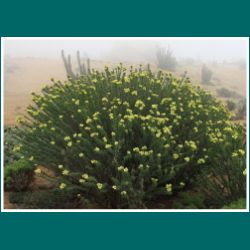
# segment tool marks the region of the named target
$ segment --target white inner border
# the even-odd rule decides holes
[[[249,175],[248,177],[249,169],[249,113],[249,37],[1,37],[1,212],[249,212]],[[4,209],[4,181],[3,174],[4,142],[3,144],[4,136],[4,45],[6,41],[15,40],[62,40],[60,39],[69,40],[162,40],[191,40],[220,40],[224,41],[231,40],[237,40],[244,41],[245,43],[247,53],[246,54],[246,81],[247,111],[246,122],[247,145],[246,155],[247,167],[247,182],[246,205],[246,209]]]

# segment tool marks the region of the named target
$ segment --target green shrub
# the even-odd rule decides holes
[[[184,187],[194,183],[196,175],[205,167],[208,160],[212,163],[214,158],[213,143],[224,141],[225,127],[228,127],[230,115],[221,103],[199,87],[195,87],[186,81],[179,81],[169,74],[158,72],[155,76],[150,70],[146,71],[131,68],[130,73],[121,67],[111,70],[106,68],[104,72],[95,71],[76,80],[69,79],[67,83],[55,82],[51,87],[45,87],[40,95],[33,94],[34,104],[28,107],[29,117],[21,121],[20,130],[18,136],[21,146],[20,153],[35,164],[42,165],[53,170],[58,175],[58,185],[63,191],[73,185],[79,187],[84,197],[107,208],[138,208],[145,207],[145,203],[160,196],[170,197]]]
[[[228,100],[227,99],[226,105],[229,111],[232,111],[236,109],[236,103],[234,101]]]
[[[53,189],[43,190],[38,190],[31,192],[11,192],[8,197],[10,203],[17,204],[18,208],[25,209],[66,209],[87,208],[90,206],[89,202],[80,195],[78,190],[74,188],[70,188],[66,190]]]
[[[203,193],[197,192],[191,192],[185,191],[187,192],[180,192],[177,197],[172,206],[173,209],[202,209],[206,208],[205,204],[204,203],[205,197]]]
[[[33,165],[29,162],[25,160],[18,160],[12,164],[5,167],[4,170],[4,183],[6,190],[16,191],[20,191],[27,190],[34,179],[34,170]]]
[[[27,209],[68,209],[87,208],[88,202],[82,197],[77,193],[80,192],[76,189],[71,189],[73,188],[69,189],[61,190],[57,189],[47,190],[42,190],[30,193],[26,193],[26,194],[23,198],[21,207]]]
[[[206,195],[206,203],[210,206],[220,207],[224,205],[246,196],[246,158],[245,154],[246,142],[246,135],[245,130],[242,126],[235,124],[237,125],[231,125],[225,128],[224,129],[224,140],[220,142],[216,143],[209,149],[211,154],[213,155],[213,159],[208,159],[207,163],[209,167],[203,169],[201,177],[199,175],[200,188]],[[211,138],[215,137],[211,133]]]
[[[246,207],[246,198],[241,198],[238,200],[233,202],[228,205],[224,206],[223,209],[245,209]]]
[[[237,105],[237,111],[236,118],[239,119],[244,119],[246,115],[246,98],[244,98],[240,100]]]
[[[9,165],[13,163],[19,159],[20,157],[18,154],[18,152],[19,146],[18,146],[14,136],[16,129],[15,127],[8,127],[4,129],[4,166]]]
[[[22,204],[25,196],[27,195],[27,192],[10,192],[8,196],[9,202],[13,204]]]
[[[239,94],[234,91],[232,91],[226,88],[219,88],[221,89],[217,89],[217,92],[219,96],[226,98],[237,98],[241,97]]]

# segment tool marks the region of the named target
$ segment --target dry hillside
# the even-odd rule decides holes
[[[65,80],[66,76],[62,60],[58,59],[32,58],[5,58],[4,67],[4,125],[10,125],[15,123],[15,117],[25,112],[25,109],[30,101],[30,93],[34,91],[38,92],[44,84],[49,84],[52,77],[59,80]],[[225,65],[219,64],[217,65],[209,65],[209,66],[213,72],[213,77],[212,81],[213,85],[209,86],[205,86],[206,88],[216,95],[217,94],[216,89],[224,87],[239,94],[240,96],[244,97],[246,92],[246,76],[245,71],[241,69],[236,65]],[[177,68],[175,75],[182,75],[184,71],[187,71],[192,82],[199,84],[201,77],[201,64],[194,64],[182,63]],[[116,63],[97,61],[92,61],[91,66],[100,70],[105,65],[109,65],[114,66]],[[156,69],[154,63],[151,68]],[[129,63],[125,63],[125,65],[129,65]]]

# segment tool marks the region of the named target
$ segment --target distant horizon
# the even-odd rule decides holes
[[[242,58],[228,59],[229,60],[225,59],[220,61],[218,60],[203,60],[199,58],[196,58],[187,57],[183,58],[177,58],[177,61],[181,62],[187,60],[194,60],[194,62],[199,63],[207,63],[211,64],[215,62],[219,64],[228,63],[237,63],[242,61],[246,61],[246,58]],[[61,60],[61,55],[57,57],[53,57],[37,56],[15,56],[6,54],[5,56],[5,60],[6,58],[21,59],[40,59],[57,60]],[[111,59],[99,58],[95,58],[87,57],[91,60],[103,62],[108,61]],[[71,55],[72,59],[72,61],[76,61],[76,54],[77,50],[76,49],[75,53],[67,53]],[[116,59],[112,61],[116,63],[123,62],[129,62],[131,61],[125,60],[120,60]],[[130,62],[132,63],[133,62],[134,64],[134,61]],[[144,62],[148,63],[147,61]],[[137,62],[140,63],[140,61]]]
[[[246,60],[247,56],[247,45],[248,43],[246,39],[218,38],[211,39],[205,38],[204,39],[196,38],[191,39],[185,38],[181,39],[161,38],[157,39],[149,38],[142,39],[137,38],[133,39],[125,38],[118,39],[112,38],[108,39],[102,38],[71,38],[67,39],[51,38],[38,39],[26,38],[27,39],[19,38],[15,39],[11,38],[4,38],[4,52],[7,57],[16,57],[47,58],[61,58],[61,50],[63,49],[65,53],[74,56],[77,50],[94,60],[136,61],[150,61],[154,60],[156,48],[161,47],[166,49],[170,48],[177,59],[180,60],[192,59],[198,61],[205,62],[214,61],[221,62],[226,61],[231,62],[235,61]]]

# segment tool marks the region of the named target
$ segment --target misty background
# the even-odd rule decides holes
[[[160,69],[164,71],[172,72],[177,77],[188,77],[192,84],[198,84],[214,95],[222,100],[236,115],[236,119],[241,120],[245,120],[246,108],[246,77],[248,50],[248,42],[246,39],[234,38],[206,38],[202,39],[196,38],[185,39],[163,38],[139,38],[135,39],[125,38],[100,38],[96,39],[92,38],[65,38],[61,39],[55,38],[35,39],[23,38],[17,39],[9,38],[5,38],[3,43],[4,65],[4,125],[14,125],[16,117],[25,113],[28,105],[31,101],[30,92],[40,92],[43,85],[51,83],[50,78],[63,81],[67,80],[67,67],[64,65],[68,63],[68,56],[70,56],[72,70],[75,74],[79,74],[79,64],[77,60],[77,51],[80,51],[80,60],[82,64],[86,64],[89,58],[90,68],[99,70],[103,70],[104,64],[114,68],[121,62],[126,66],[137,66],[141,64],[145,66],[149,64],[154,72]],[[64,59],[62,56],[61,51],[64,50]]]
[[[4,52],[6,56],[16,57],[55,58],[59,58],[62,48],[67,53],[74,54],[77,50],[91,58],[97,60],[133,61],[139,62],[155,60],[155,52],[157,47],[170,48],[174,53],[177,59],[191,58],[196,60],[207,61],[216,61],[220,62],[224,61],[243,60],[246,58],[247,50],[247,42],[241,39],[233,39],[231,40],[223,38],[213,39],[180,39],[170,39],[166,38],[154,39],[147,38],[146,40],[140,39],[102,39],[72,39],[38,39],[32,40],[28,39],[6,40],[4,46]]]

